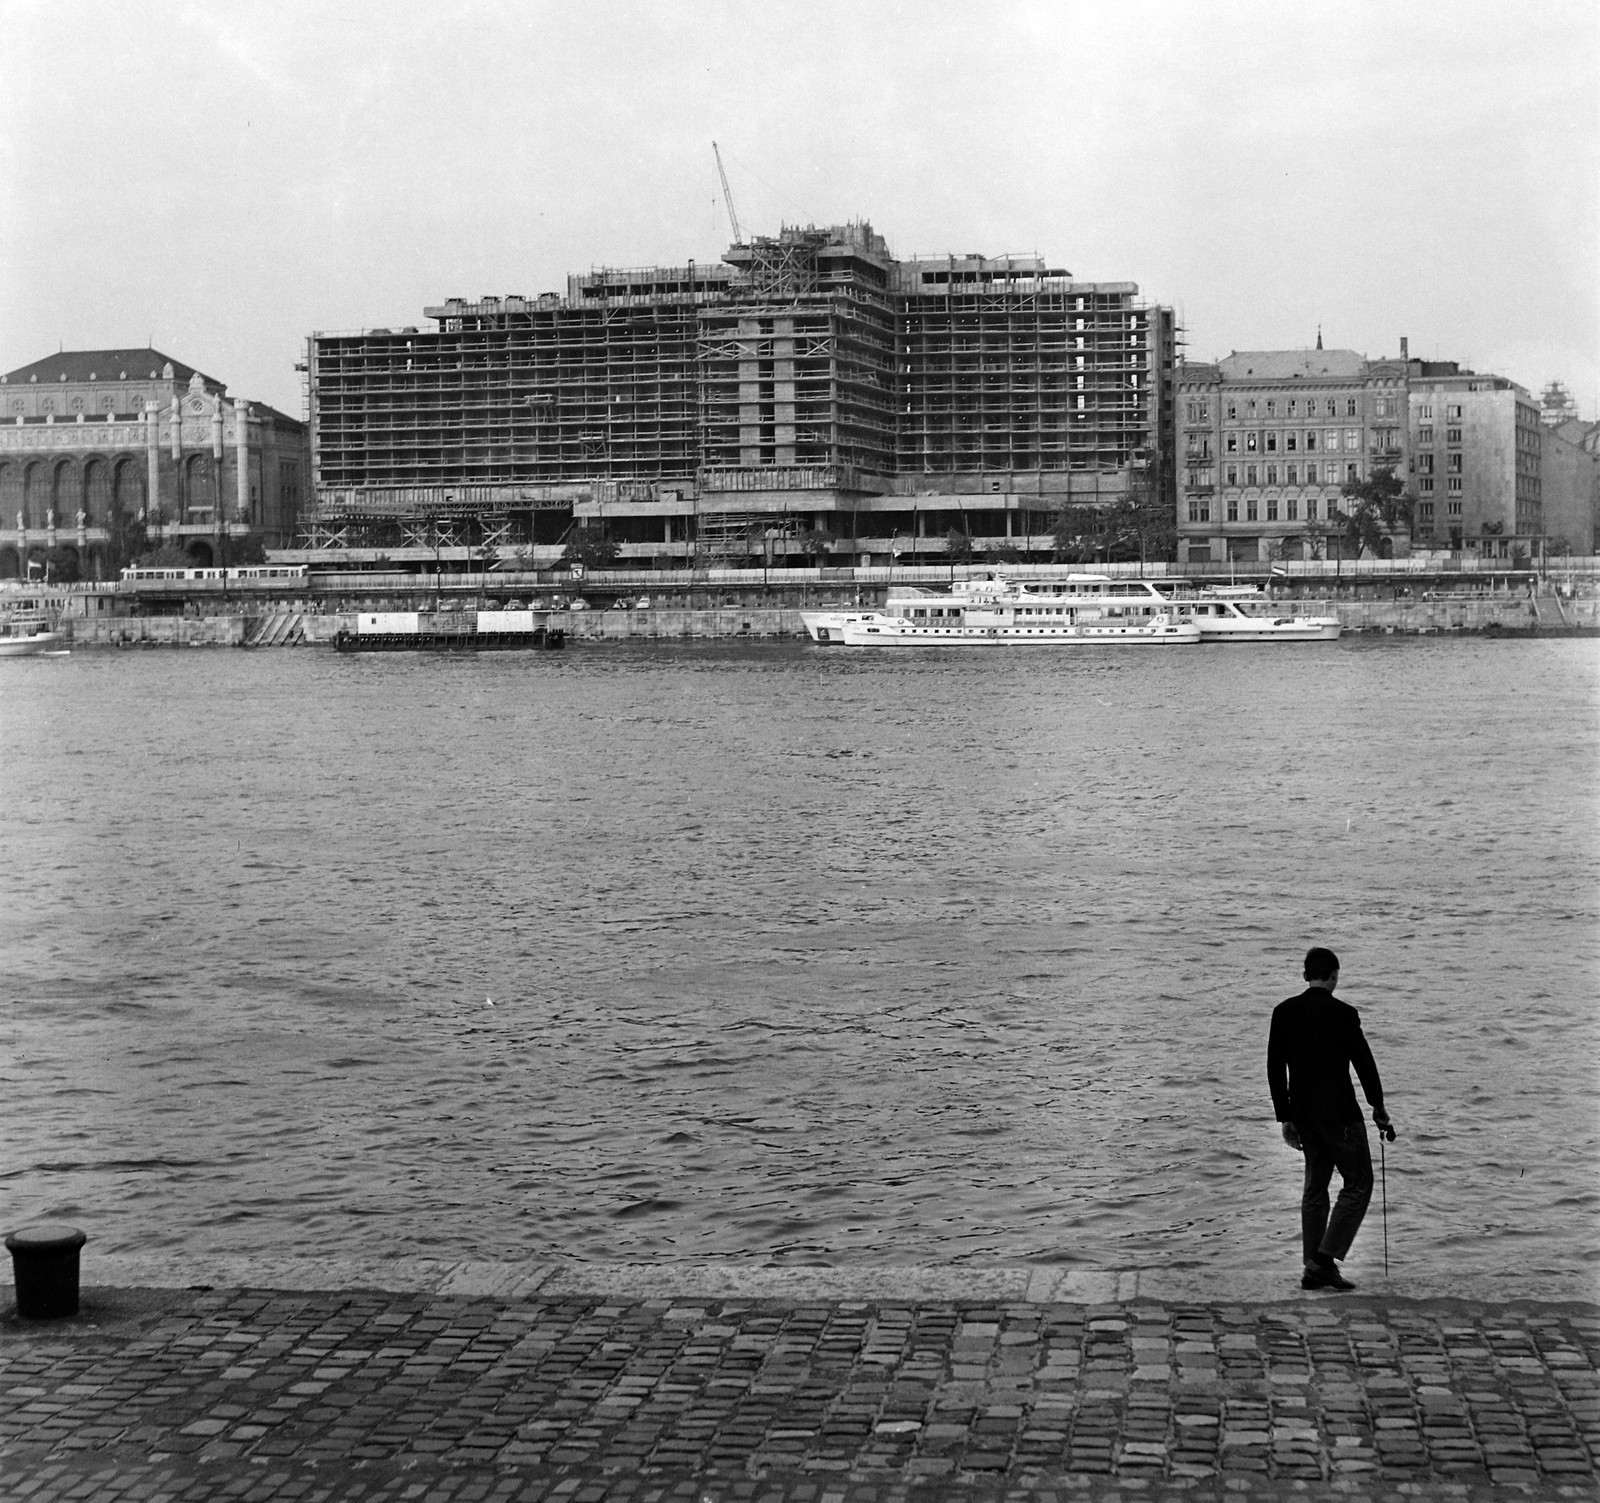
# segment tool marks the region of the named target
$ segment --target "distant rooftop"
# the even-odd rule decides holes
[[[186,385],[199,373],[207,391],[216,394],[226,394],[225,384],[153,348],[63,351],[1,375],[0,383],[11,385],[17,384],[131,380],[169,380]]]
[[[1350,379],[1360,379],[1367,364],[1367,357],[1353,350],[1308,348],[1282,351],[1236,351],[1216,363],[1225,380]]]

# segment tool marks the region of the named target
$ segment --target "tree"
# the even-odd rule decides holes
[[[568,564],[581,563],[587,570],[611,568],[619,556],[619,546],[598,526],[575,525],[567,532],[562,561]]]
[[[971,536],[952,527],[946,534],[947,562],[953,565],[971,563],[974,553]]]
[[[267,560],[265,547],[259,535],[254,533],[236,537],[224,534],[220,552],[228,567],[238,567],[265,564]]]
[[[1414,517],[1414,501],[1405,493],[1404,484],[1390,467],[1376,469],[1365,481],[1347,484],[1342,489],[1343,506],[1330,507],[1330,520],[1357,549],[1378,557],[1392,550],[1394,534],[1402,528],[1409,533]]]
[[[142,568],[187,569],[195,567],[195,559],[182,548],[173,543],[166,543],[144,552],[133,560],[134,566]]]
[[[107,543],[105,565],[112,579],[118,577],[122,569],[148,550],[148,537],[143,519],[132,515],[120,507],[113,507],[106,517]]]
[[[1094,506],[1065,502],[1052,518],[1056,561],[1063,562],[1172,560],[1176,555],[1177,533],[1175,512],[1162,497],[1158,474],[1153,468],[1128,469],[1124,493]]]
[[[79,581],[81,564],[77,550],[71,547],[58,546],[47,549],[44,556],[46,582],[64,584]]]

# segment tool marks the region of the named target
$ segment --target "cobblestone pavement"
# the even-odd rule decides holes
[[[1264,1305],[1165,1302],[1059,1303],[448,1297],[435,1294],[87,1289],[78,1319],[47,1324],[0,1319],[0,1496],[29,1500],[352,1499],[432,1502],[525,1499],[580,1503],[877,1503],[944,1497],[1110,1500],[1449,1499],[1594,1497],[1600,1438],[1600,1313],[1593,1305],[1497,1305],[1328,1295]]]

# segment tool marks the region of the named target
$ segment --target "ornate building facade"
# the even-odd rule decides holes
[[[0,579],[26,577],[49,557],[69,558],[83,578],[109,577],[122,560],[131,537],[146,546],[177,545],[204,567],[225,560],[229,547],[252,536],[268,547],[292,543],[311,474],[306,425],[266,405],[227,398],[226,385],[151,348],[62,352],[0,376]]]

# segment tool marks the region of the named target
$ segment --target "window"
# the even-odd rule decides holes
[[[1226,468],[1226,484],[1231,487],[1237,486],[1238,482],[1238,465],[1228,465]]]
[[[1270,464],[1266,466],[1266,484],[1275,486],[1278,482],[1278,466],[1275,464]]]
[[[1337,451],[1339,447],[1339,430],[1327,430],[1324,434],[1324,450],[1329,451]]]
[[[1313,452],[1317,450],[1318,446],[1318,430],[1308,430],[1305,435],[1305,446],[1307,452]]]
[[[1358,414],[1358,402],[1356,398],[1352,397],[1346,399],[1346,417],[1356,417]]]
[[[1200,506],[1199,501],[1195,498],[1191,497],[1188,501],[1188,521],[1192,523],[1200,521]]]
[[[1246,511],[1246,520],[1254,522],[1258,520],[1258,503],[1256,498],[1252,497],[1247,500]]]
[[[1317,480],[1317,466],[1315,462],[1307,462],[1305,469],[1305,478],[1307,484],[1315,484]]]
[[[1425,477],[1419,480],[1419,491],[1424,494],[1431,494],[1434,489],[1434,480],[1430,477]]]
[[[1418,409],[1418,414],[1419,420],[1426,422],[1431,422],[1433,416],[1433,412],[1431,404],[1421,404]]]
[[[1274,399],[1266,399],[1266,416],[1270,418],[1275,416],[1275,408],[1276,404]]]
[[[1254,399],[1249,399],[1247,406],[1247,413],[1249,418],[1253,420],[1257,415],[1257,401]]]
[[[1286,483],[1291,485],[1298,484],[1298,466],[1294,463],[1289,463],[1286,468]]]
[[[1377,417],[1390,417],[1394,415],[1395,407],[1394,399],[1386,397],[1375,398],[1374,412]]]
[[[1344,431],[1344,445],[1346,450],[1352,452],[1358,452],[1360,448],[1360,430],[1353,429]]]
[[[1253,486],[1258,483],[1258,467],[1254,464],[1246,465],[1246,485]]]
[[[1346,484],[1358,484],[1360,480],[1360,464],[1351,462],[1346,465]]]
[[[1429,426],[1421,426],[1418,431],[1418,440],[1419,444],[1431,444],[1434,440],[1433,428],[1430,424]]]
[[[1268,497],[1266,504],[1266,520],[1276,522],[1279,518],[1279,503],[1277,497]]]
[[[1286,504],[1286,519],[1289,521],[1296,521],[1298,517],[1298,499],[1292,497],[1287,499]]]
[[[1317,504],[1317,499],[1314,497],[1308,497],[1306,501],[1306,519],[1309,521],[1315,521],[1318,515]]]
[[[1434,472],[1434,457],[1430,452],[1417,455],[1417,466],[1419,474],[1430,475]]]
[[[1422,502],[1419,507],[1420,516],[1425,521],[1431,522],[1434,515],[1434,503],[1430,502]]]
[[[1239,451],[1239,437],[1237,433],[1228,433],[1225,437],[1225,453],[1234,454]]]
[[[1297,445],[1298,435],[1292,431],[1285,434],[1285,448],[1287,452],[1292,453],[1297,452]]]
[[[1326,400],[1326,415],[1330,417],[1337,417],[1337,403],[1335,399],[1331,397]]]
[[[1462,430],[1458,427],[1447,428],[1446,441],[1449,444],[1460,444],[1462,441]]]
[[[1227,521],[1232,522],[1238,522],[1238,503],[1236,497],[1229,497],[1227,504]]]
[[[1246,451],[1253,453],[1257,451],[1259,435],[1253,431],[1246,434]]]
[[[1463,482],[1461,478],[1457,477],[1451,477],[1447,482],[1447,488],[1449,492],[1456,493],[1461,493],[1463,490]]]
[[[1265,451],[1269,453],[1273,453],[1277,452],[1278,442],[1278,434],[1275,432],[1268,432],[1265,436]]]
[[[1462,418],[1463,410],[1461,404],[1448,404],[1446,411],[1447,421],[1452,422],[1459,422]]]
[[[1454,474],[1460,474],[1463,470],[1463,455],[1459,452],[1452,452],[1447,454],[1447,472]]]
[[[1449,515],[1458,516],[1462,514],[1463,508],[1463,503],[1459,500],[1456,500],[1447,502],[1447,510]]]
[[[1236,420],[1237,416],[1237,403],[1230,400],[1227,404],[1226,415],[1229,420]]]

